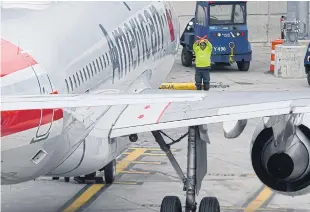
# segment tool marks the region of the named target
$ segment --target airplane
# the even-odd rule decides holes
[[[163,1],[98,2],[15,2],[11,1],[1,3],[2,28],[1,33],[1,167],[1,185],[22,183],[42,176],[61,177],[75,177],[84,176],[90,179],[95,177],[97,171],[104,171],[105,183],[113,183],[115,178],[116,158],[138,139],[139,133],[151,132],[159,146],[165,153],[179,177],[186,195],[186,211],[212,212],[221,210],[217,197],[203,197],[199,206],[195,199],[200,190],[202,181],[207,172],[207,146],[210,142],[208,135],[208,124],[223,123],[223,131],[226,138],[237,138],[243,131],[249,119],[262,118],[253,135],[250,148],[251,160],[255,173],[262,183],[279,193],[290,196],[302,195],[310,193],[310,92],[291,92],[285,91],[273,92],[183,91],[163,90],[157,89],[172,69],[179,46],[180,28],[177,14],[171,3]],[[183,142],[187,135],[188,139],[187,171],[185,175],[169,148],[177,142]],[[181,212],[182,208],[179,196],[164,196],[161,206],[160,212]],[[186,127],[187,129],[179,139],[167,143],[163,136],[167,136],[162,130]]]

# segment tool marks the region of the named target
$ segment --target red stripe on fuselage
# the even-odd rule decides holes
[[[37,63],[29,54],[25,53],[21,54],[22,49],[8,41],[1,39],[1,73],[0,77],[3,77],[7,75],[18,71],[26,68]]]
[[[35,128],[40,126],[40,122],[42,126],[43,125],[51,123],[52,121],[56,121],[63,118],[63,109],[55,109],[53,117],[53,109],[44,109],[42,115],[42,122],[41,119],[41,109],[36,109],[34,110],[25,110],[5,111],[1,111],[1,137],[7,136],[13,134]],[[1,77],[5,76],[24,69],[33,65],[38,64],[28,53],[21,54],[22,49],[6,40],[1,39]],[[59,92],[55,91],[50,94],[56,94]],[[35,86],[30,84],[29,86]],[[33,88],[36,89],[36,87]]]
[[[17,133],[24,131],[44,125],[52,122],[52,116],[54,122],[63,118],[63,113],[62,109],[55,109],[54,116],[53,115],[53,109],[44,109],[43,112],[42,120],[41,125],[40,125],[41,117],[41,109],[37,109],[35,110],[27,110],[5,111],[1,111],[1,137],[2,137]]]

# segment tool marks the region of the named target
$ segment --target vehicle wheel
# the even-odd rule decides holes
[[[70,177],[64,177],[65,182],[69,182],[70,181]]]
[[[183,66],[188,67],[192,66],[193,58],[193,56],[191,52],[186,49],[188,48],[183,47],[181,55],[181,61]]]
[[[59,180],[59,177],[52,177],[52,180]]]
[[[116,161],[115,159],[113,160],[108,164],[106,166],[104,169],[105,182],[108,184],[112,184],[114,181],[116,174]]]
[[[307,80],[310,87],[310,72],[308,72],[307,76]]]
[[[220,206],[218,201],[217,198],[213,197],[204,197],[201,201],[200,203],[199,212],[220,212]]]
[[[161,205],[160,212],[182,212],[182,207],[181,202],[179,198],[180,197],[174,196],[166,196],[162,201]]]
[[[237,63],[237,64],[239,71],[248,71],[250,66],[250,61],[240,61],[238,62]]]

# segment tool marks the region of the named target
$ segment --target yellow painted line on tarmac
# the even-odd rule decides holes
[[[162,163],[163,162],[149,161],[134,161],[131,163],[136,164],[142,164],[157,165],[161,165]]]
[[[87,203],[97,192],[105,186],[105,184],[95,184],[91,186],[75,199],[64,211],[65,212],[72,212],[77,210]],[[116,175],[120,174],[122,172],[130,165],[132,161],[134,161],[139,157],[146,151],[147,151],[147,148],[138,148],[128,154],[125,158],[117,163],[116,168]]]
[[[260,208],[271,196],[273,192],[272,191],[271,189],[265,186],[262,190],[262,191],[258,193],[258,194],[247,206],[244,210],[244,212],[254,212]]]
[[[63,211],[66,212],[71,212],[75,211],[81,207],[83,205],[94,195],[102,188],[104,187],[104,184],[95,184],[90,187],[83,193],[68,207]]]
[[[137,171],[121,171],[122,174],[151,174],[151,172]]]
[[[140,155],[147,156],[166,156],[166,154],[156,153],[144,153]],[[130,153],[126,153],[128,152],[122,154],[127,155],[132,154]]]

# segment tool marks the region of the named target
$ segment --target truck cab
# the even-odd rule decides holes
[[[198,36],[202,37],[206,36],[208,40],[212,43],[213,48],[211,58],[212,63],[219,64],[231,64],[236,62],[239,70],[242,71],[248,71],[250,66],[250,62],[252,58],[252,52],[250,42],[248,41],[248,37],[246,2],[242,1],[197,1],[196,6],[195,17],[187,25],[181,37],[180,43],[183,47],[181,58],[182,64],[185,66],[191,66],[195,58],[195,57],[192,47]]]

